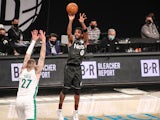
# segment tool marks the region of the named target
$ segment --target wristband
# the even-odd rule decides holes
[[[87,29],[84,29],[83,32],[86,33],[87,31]]]

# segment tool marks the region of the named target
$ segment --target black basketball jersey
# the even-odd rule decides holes
[[[86,47],[83,40],[75,40],[75,42],[74,40],[72,44],[69,48],[68,46],[68,59],[67,64],[80,65],[86,52]]]

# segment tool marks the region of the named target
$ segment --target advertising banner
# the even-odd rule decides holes
[[[90,58],[84,60],[81,65],[82,73],[82,79],[83,85],[95,85],[120,84],[124,84],[153,83],[159,83],[160,81],[159,76],[160,78],[159,65],[159,56],[121,56],[103,57],[97,56],[95,57]],[[58,58],[55,57],[51,58],[46,58],[44,67],[41,73],[40,87],[41,86],[45,87],[52,86],[59,86],[63,85],[64,73],[64,67],[67,61],[67,57],[60,57]],[[11,59],[3,60],[3,58],[0,62],[0,87],[18,87],[18,80],[22,65],[23,60],[22,59]]]

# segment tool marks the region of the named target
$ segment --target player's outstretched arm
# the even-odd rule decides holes
[[[41,49],[40,52],[40,56],[38,62],[37,74],[40,74],[44,66],[45,59],[46,55],[46,39],[45,32],[41,30],[39,32],[39,37],[42,41]]]
[[[88,35],[87,28],[84,21],[88,18],[86,17],[85,13],[80,13],[79,16],[79,21],[82,27],[84,34],[83,32],[84,36],[84,40],[87,45],[88,42]]]
[[[68,42],[68,44],[71,44],[73,40],[72,33],[72,25],[74,18],[75,20],[75,15],[68,15],[69,21],[67,28]]]
[[[26,54],[24,58],[22,69],[24,69],[26,67],[27,63],[31,56],[33,51],[33,49],[35,45],[35,44],[39,37],[38,34],[38,30],[34,30],[32,31],[31,32],[32,36],[32,40],[26,52]]]

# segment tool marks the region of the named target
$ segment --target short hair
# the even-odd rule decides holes
[[[116,30],[112,28],[108,29],[108,32],[116,32]]]
[[[58,40],[58,35],[54,33],[50,33],[49,38],[54,37],[56,37]]]
[[[74,31],[75,33],[75,30],[80,30],[82,33],[83,35],[83,29],[80,27],[76,27]]]
[[[18,18],[14,18],[13,17],[12,22],[15,20],[20,20]]]
[[[5,31],[6,34],[6,29],[4,28],[0,28],[0,31]]]
[[[31,60],[28,60],[27,64],[30,64],[35,63],[37,62],[33,59],[29,59]]]
[[[4,29],[4,25],[2,24],[0,24],[0,29]]]
[[[151,17],[154,21],[155,19],[155,14],[151,12],[152,13],[147,14],[146,17],[147,19],[147,17]]]
[[[2,30],[6,31],[5,28],[0,28],[0,30]]]
[[[94,18],[93,17],[90,21],[90,22],[95,21],[97,22],[98,21]]]

